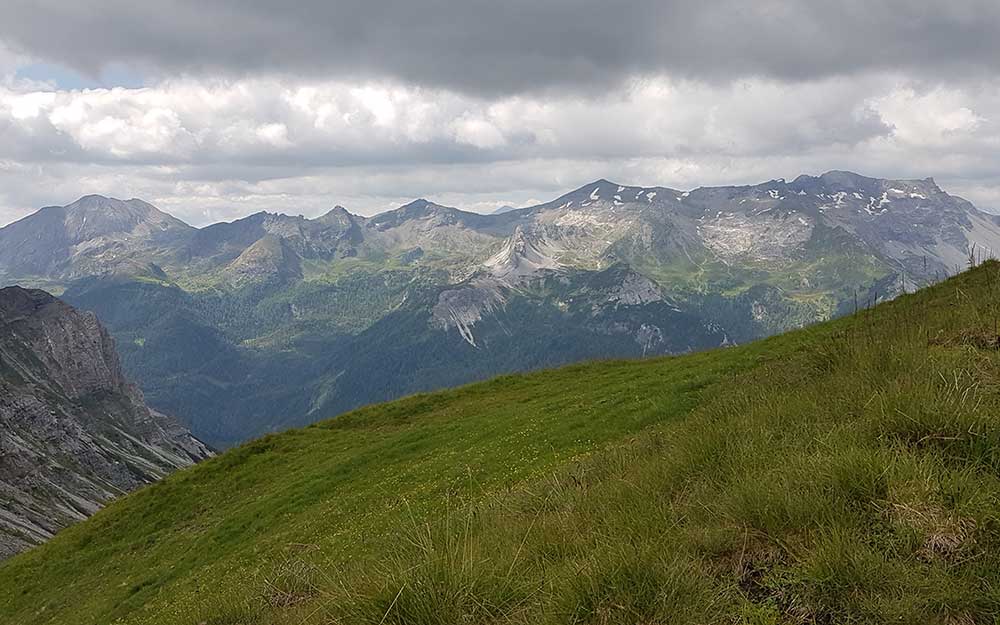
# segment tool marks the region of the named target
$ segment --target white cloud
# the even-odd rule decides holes
[[[452,125],[456,141],[461,144],[469,145],[474,147],[488,150],[498,148],[505,144],[504,134],[490,121],[483,118],[470,115],[464,115],[460,118],[455,120]]]
[[[284,148],[280,159],[290,164],[347,165],[384,162],[467,161],[469,148],[490,152],[497,158],[586,156],[628,157],[697,152],[739,154],[837,142],[854,143],[887,131],[865,106],[870,85],[857,81],[836,80],[787,86],[769,81],[751,81],[726,88],[660,78],[637,82],[625,90],[583,98],[571,95],[542,98],[515,97],[486,101],[445,91],[338,83],[290,84],[272,79],[205,84],[190,81],[166,82],[155,88],[43,92],[0,89],[0,117],[38,133],[65,136],[80,150],[79,157],[87,162],[144,158],[175,162],[255,162],[274,159],[273,147]]]
[[[997,200],[996,152],[1000,144],[1000,81],[965,87],[921,84],[896,75],[875,74],[795,83],[756,78],[724,85],[658,78],[636,79],[621,88],[583,96],[571,93],[489,99],[399,84],[252,78],[232,81],[168,80],[151,87],[55,91],[28,84],[0,83],[0,223],[45,204],[68,202],[85,193],[144,197],[198,225],[265,209],[317,215],[337,203],[368,215],[421,195],[464,208],[488,210],[502,204],[524,205],[602,176],[628,183],[686,188],[704,184],[745,183],[840,167],[886,177],[932,176],[983,203]]]
[[[980,126],[986,122],[985,118],[970,107],[975,105],[969,95],[959,91],[939,88],[920,93],[911,87],[903,87],[873,100],[873,105],[893,128],[893,136],[910,145],[947,145],[960,139],[972,137]]]
[[[267,123],[257,127],[255,133],[258,139],[266,145],[277,148],[288,147],[292,145],[288,137],[288,127],[283,123]]]
[[[25,58],[6,47],[2,41],[0,41],[0,83],[9,82],[18,67],[25,62]]]

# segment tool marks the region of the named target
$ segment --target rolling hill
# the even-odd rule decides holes
[[[634,361],[603,361],[494,380],[361,409],[335,419],[248,443],[121,499],[40,547],[0,564],[0,622],[23,624],[90,624],[225,625],[277,623],[993,623],[1000,612],[1000,334],[1000,263],[992,261],[939,284],[839,319],[749,344],[690,355]]]

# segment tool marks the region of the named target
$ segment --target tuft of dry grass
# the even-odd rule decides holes
[[[594,364],[493,382],[367,409],[323,425],[258,441],[131,497],[25,558],[0,567],[0,604],[19,624],[74,623],[66,604],[42,614],[31,600],[54,602],[29,580],[62,581],[54,556],[104,567],[107,577],[81,582],[97,596],[78,602],[87,622],[171,625],[277,625],[700,624],[888,623],[991,624],[1000,616],[1000,353],[967,337],[991,334],[1000,304],[1000,263],[988,262],[967,274],[841,320],[734,349],[656,361]],[[129,599],[117,585],[139,562],[161,575]],[[26,597],[12,597],[11,583],[23,583]],[[206,565],[198,548],[226,565]],[[212,501],[190,498],[198,491],[211,494]]]

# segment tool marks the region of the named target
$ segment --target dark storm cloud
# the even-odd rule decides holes
[[[842,1],[652,0],[613,3],[606,0],[298,0],[294,2],[243,0],[136,2],[132,0],[5,0],[0,23],[0,40],[31,56],[96,74],[113,64],[134,64],[152,72],[259,74],[264,72],[366,79],[381,77],[471,92],[494,94],[527,91],[547,87],[605,85],[629,75],[655,73],[720,80],[749,75],[795,80],[884,69],[934,77],[973,75],[1000,70],[1000,3],[995,0],[846,0]]]

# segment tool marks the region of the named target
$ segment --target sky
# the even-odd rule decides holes
[[[704,185],[745,184],[841,169],[886,178],[935,178],[943,189],[1000,213],[1000,3],[995,0],[754,0],[632,0],[626,3],[588,0],[298,0],[293,3],[263,0],[0,0],[0,225],[47,205],[63,205],[89,193],[146,200],[196,226],[266,211],[316,216],[339,204],[358,214],[372,215],[421,197],[472,211],[535,204],[602,177],[624,184],[689,189]]]

